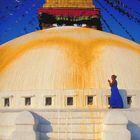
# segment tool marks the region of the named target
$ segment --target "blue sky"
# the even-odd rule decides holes
[[[138,43],[140,43],[140,22],[136,22],[135,18],[138,21],[140,21],[140,0],[94,0],[94,5],[95,3],[96,7],[101,9],[101,14],[102,18],[101,19],[103,30],[103,31],[108,32],[110,32],[109,28],[111,29],[112,33],[126,38],[132,40],[133,40]],[[0,44],[2,44],[6,42],[15,38],[34,31],[39,30],[38,24],[37,9],[43,5],[44,0],[0,0]],[[113,6],[112,6],[106,2],[109,1],[112,3],[116,2],[114,1],[119,1],[128,7],[122,9],[129,13],[133,16],[133,18],[129,18],[124,14],[123,14],[118,10],[114,8],[114,5]],[[121,5],[117,4],[119,5],[115,5],[119,7]]]

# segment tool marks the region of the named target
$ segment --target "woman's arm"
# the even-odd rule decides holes
[[[109,80],[108,80],[110,87],[114,85],[116,82],[116,80],[113,80],[112,82]]]
[[[112,84],[110,80],[108,80],[109,85],[111,86]]]

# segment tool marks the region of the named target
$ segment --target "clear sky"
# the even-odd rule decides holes
[[[111,32],[118,35],[129,39],[134,41],[138,43],[140,43],[140,0],[94,0],[94,5],[95,3],[96,7],[101,9],[101,19],[103,30],[107,32]],[[45,0],[0,0],[0,44],[2,44],[8,41],[17,37],[34,31],[39,30],[38,24],[37,9],[43,5],[44,1]]]

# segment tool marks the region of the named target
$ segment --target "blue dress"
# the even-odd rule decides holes
[[[112,84],[111,85],[111,92],[110,103],[110,107],[113,108],[123,108],[123,102],[121,96],[117,87],[117,81],[116,81]]]

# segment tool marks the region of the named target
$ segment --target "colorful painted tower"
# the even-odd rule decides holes
[[[40,7],[38,11],[39,15],[39,20],[41,30],[42,29],[50,28],[56,26],[80,26],[84,27],[95,28],[101,30],[100,15],[100,10],[96,8],[95,7],[92,2],[92,0],[46,0],[46,2],[41,9]]]

